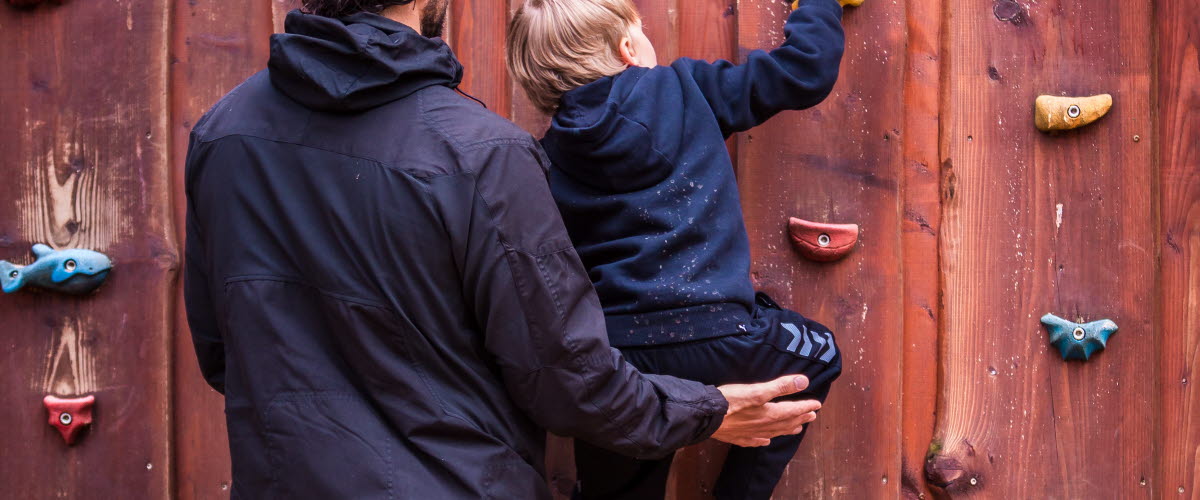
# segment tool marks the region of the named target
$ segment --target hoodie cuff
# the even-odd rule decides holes
[[[843,12],[843,8],[837,0],[800,0],[798,7],[792,13],[793,16],[802,11],[809,9],[822,9],[834,14],[841,20]]]

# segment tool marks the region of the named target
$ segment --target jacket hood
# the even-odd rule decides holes
[[[612,77],[606,77],[563,94],[559,107],[542,142],[545,150],[556,168],[577,181],[603,191],[626,191],[643,189],[657,183],[670,174],[671,169],[668,161],[656,147],[654,140],[646,125],[630,117],[650,114],[664,120],[676,114],[667,112],[657,113],[655,107],[669,105],[670,100],[659,100],[649,93],[632,91],[649,69],[634,67]]]
[[[356,112],[370,109],[407,96],[426,87],[437,85],[456,87],[462,79],[462,67],[449,47],[439,38],[427,38],[407,26],[379,15],[360,13],[338,19],[308,14],[293,9],[285,18],[285,33],[272,35],[268,67],[271,83],[282,92],[307,107],[321,111]]]

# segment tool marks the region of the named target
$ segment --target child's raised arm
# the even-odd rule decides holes
[[[803,109],[816,105],[828,95],[836,82],[844,46],[844,36],[841,24],[842,9],[837,0],[805,0],[788,18],[785,27],[786,40],[782,46],[768,53],[762,50],[751,51],[745,64],[735,65],[727,61],[709,62],[683,58],[672,64],[677,71],[690,74],[711,106],[725,136],[757,126],[781,111]]]

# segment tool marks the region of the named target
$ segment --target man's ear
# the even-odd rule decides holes
[[[636,51],[636,50],[633,46],[631,38],[625,35],[618,44],[618,54],[622,62],[627,66],[631,67],[640,65]]]

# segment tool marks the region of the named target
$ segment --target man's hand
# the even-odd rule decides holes
[[[769,445],[771,438],[782,435],[796,434],[802,431],[804,425],[816,419],[816,412],[822,405],[815,400],[771,402],[773,399],[802,391],[808,387],[808,377],[788,375],[769,382],[754,384],[730,384],[717,387],[728,401],[728,411],[721,425],[712,437],[717,440],[744,447],[756,447]]]

